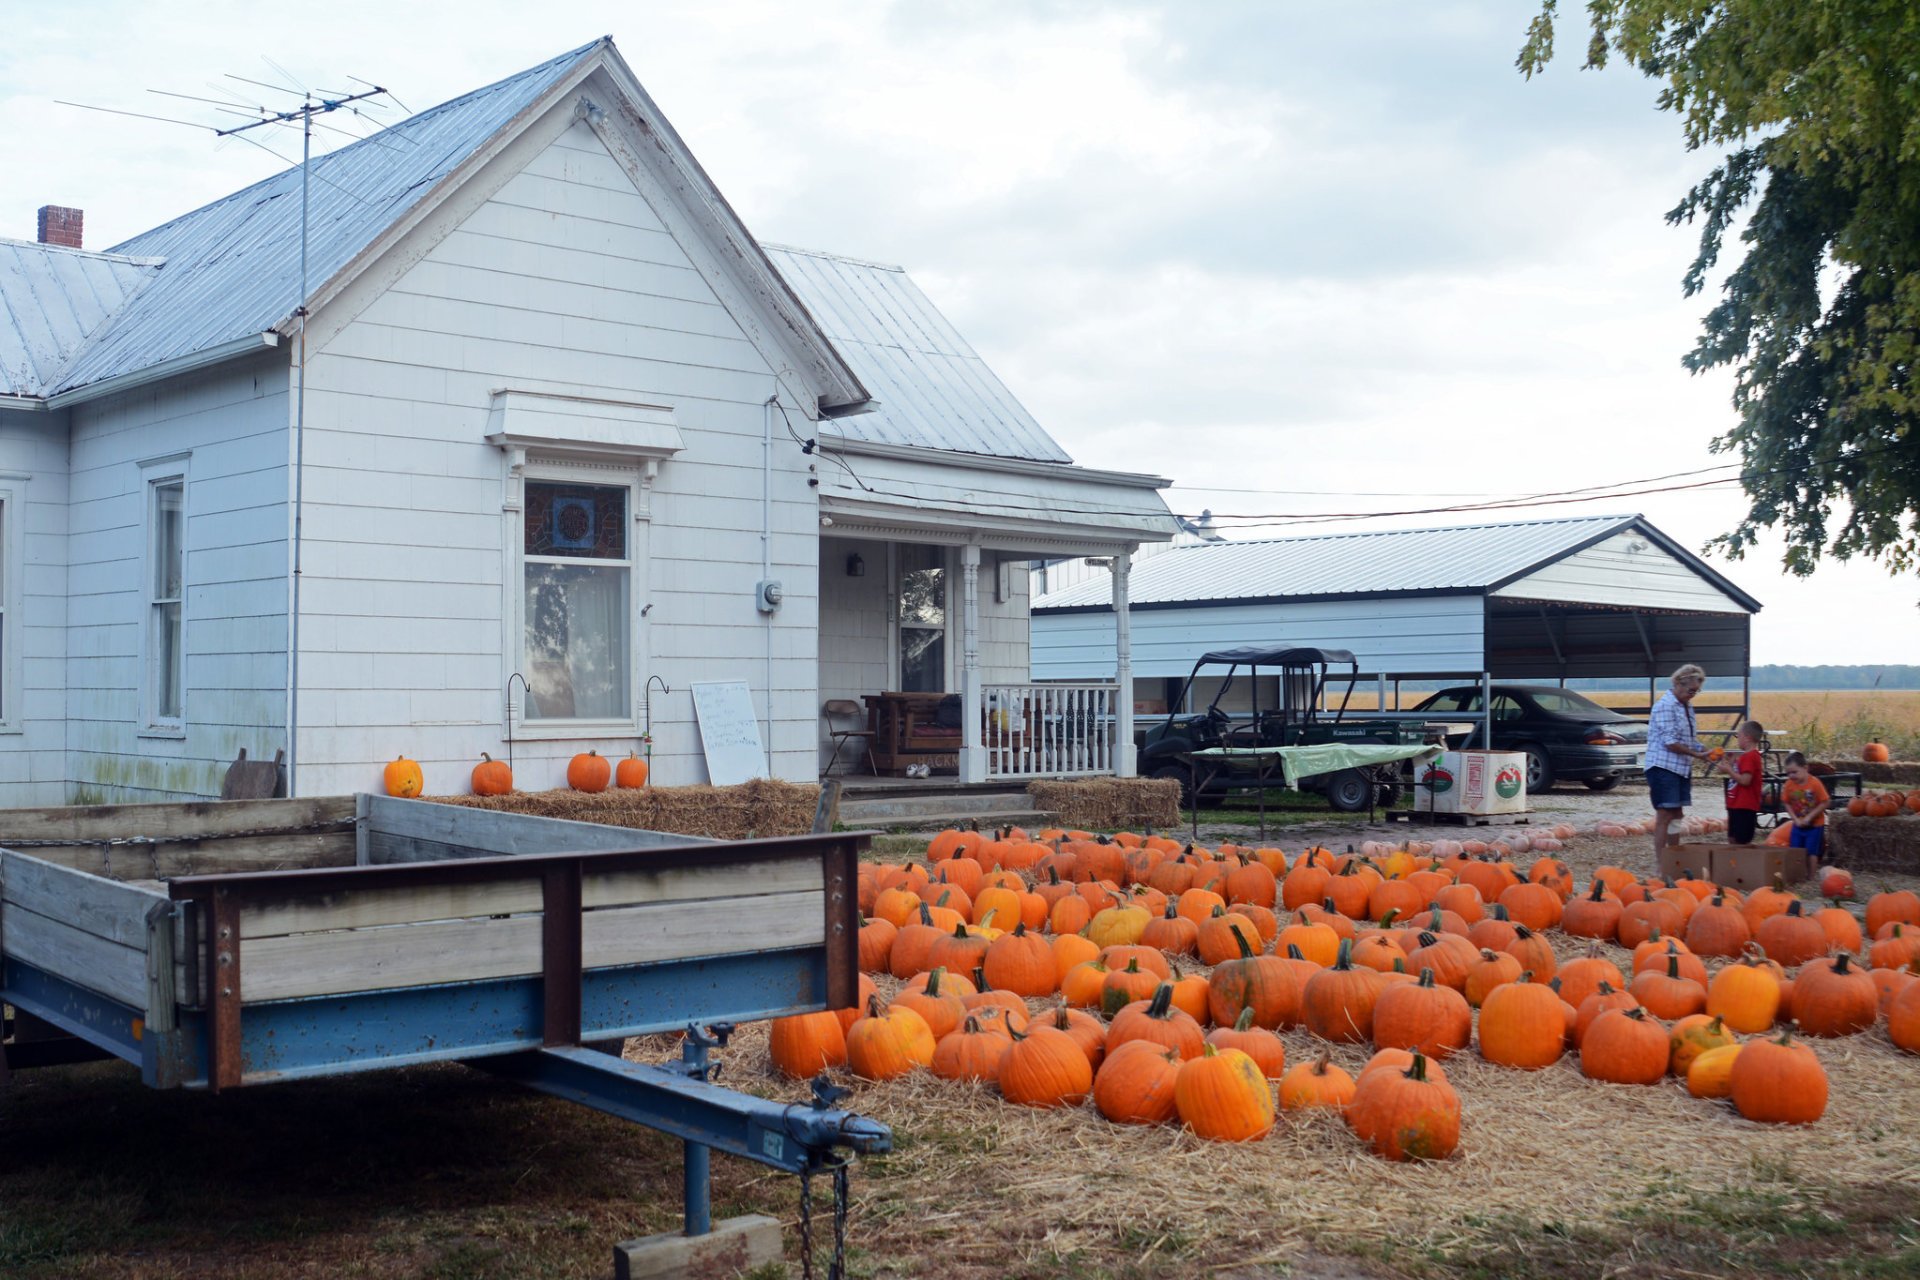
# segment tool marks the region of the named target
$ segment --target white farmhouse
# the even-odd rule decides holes
[[[309,285],[300,311],[301,172],[292,169],[97,254],[50,208],[40,243],[0,241],[0,804],[154,800],[217,794],[229,761],[287,750],[295,795],[374,788],[382,762],[404,753],[423,761],[430,791],[461,791],[479,753],[512,751],[521,788],[556,786],[575,751],[625,755],[651,727],[654,776],[663,785],[706,780],[691,684],[746,682],[774,777],[812,780],[829,755],[823,701],[953,689],[963,701],[951,752],[927,756],[971,779],[1035,772],[1041,720],[1010,726],[1005,708],[1029,707],[1026,562],[1104,556],[1121,594],[1131,550],[1175,532],[1155,478],[1076,468],[898,268],[757,244],[611,45],[603,39],[314,160],[309,168]],[[1110,696],[1119,670],[1102,675],[1100,714],[1071,721],[1109,744],[1081,767],[1128,769],[1131,703]]]

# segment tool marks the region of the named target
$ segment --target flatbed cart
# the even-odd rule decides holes
[[[1187,793],[1192,796],[1192,834],[1198,839],[1197,819],[1200,796],[1208,791],[1253,789],[1259,793],[1260,838],[1266,837],[1266,789],[1275,785],[1298,790],[1301,779],[1353,770],[1368,782],[1368,822],[1374,821],[1374,797],[1400,783],[1401,772],[1409,761],[1415,766],[1438,757],[1445,748],[1437,744],[1384,745],[1355,743],[1325,743],[1293,746],[1219,747],[1185,753],[1184,759],[1190,772]]]
[[[891,1135],[881,1123],[834,1108],[838,1092],[817,1081],[813,1104],[778,1104],[712,1084],[707,1054],[736,1023],[857,1003],[857,861],[870,833],[838,833],[726,842],[361,794],[355,797],[0,811],[0,1000],[19,1015],[0,1037],[0,1086],[19,1068],[112,1057],[133,1064],[151,1087],[223,1090],[434,1061],[457,1061],[683,1139],[686,1237],[710,1231],[709,1150],[716,1149],[803,1176],[831,1171],[840,1207],[849,1155],[890,1151]],[[644,1033],[685,1030],[681,1063],[642,1065],[587,1047]]]

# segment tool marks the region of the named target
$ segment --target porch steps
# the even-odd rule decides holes
[[[1050,823],[1055,815],[1034,808],[1025,789],[1008,789],[1003,783],[971,787],[950,782],[848,782],[843,789],[839,810],[839,822],[846,827],[909,828],[917,830],[934,830],[977,823],[983,831],[999,826],[1017,825],[1030,828]]]

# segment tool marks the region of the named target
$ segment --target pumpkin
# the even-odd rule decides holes
[[[1064,1032],[1074,1038],[1088,1058],[1091,1065],[1097,1070],[1106,1056],[1107,1026],[1096,1016],[1085,1011],[1062,1006],[1042,1015],[1034,1021],[1039,1025],[1045,1025]]]
[[[585,753],[577,754],[570,760],[566,776],[569,787],[577,791],[595,793],[605,791],[611,779],[612,771],[607,760],[596,752],[591,750]]]
[[[1206,1041],[1217,1049],[1238,1049],[1253,1059],[1267,1079],[1278,1080],[1286,1073],[1286,1053],[1284,1044],[1275,1032],[1252,1025],[1252,1010],[1244,1010],[1234,1026],[1217,1028],[1207,1034]]]
[[[1067,972],[1076,966],[1097,959],[1101,950],[1089,940],[1077,934],[1066,934],[1052,938],[1050,945],[1053,955],[1056,972],[1063,983]]]
[[[1198,1056],[1205,1042],[1205,1036],[1199,1024],[1187,1013],[1173,1006],[1173,985],[1161,982],[1149,1000],[1132,1002],[1115,1013],[1107,1033],[1107,1046],[1110,1051],[1134,1040],[1145,1039],[1176,1049],[1183,1060]]]
[[[1169,900],[1162,916],[1151,920],[1141,933],[1140,944],[1163,953],[1178,955],[1193,955],[1196,949],[1198,929],[1197,925],[1179,915],[1175,904]]]
[[[1712,1049],[1740,1043],[1738,1038],[1721,1017],[1700,1013],[1681,1018],[1669,1029],[1669,1073],[1685,1079],[1693,1062],[1702,1054]]]
[[[1055,969],[1052,948],[1038,933],[1028,933],[1022,921],[987,946],[982,965],[985,977],[992,987],[1009,991],[1023,997],[1045,997],[1058,990],[1058,976]]]
[[[1108,969],[1101,983],[1099,1006],[1101,1012],[1110,1017],[1137,1001],[1150,1000],[1162,983],[1159,974],[1140,969],[1137,958],[1130,958],[1125,969]]]
[[[925,1066],[931,1063],[936,1044],[935,1038],[924,1019],[912,1009],[897,1005],[883,1011],[875,995],[869,999],[867,1016],[860,1018],[846,1033],[847,1063],[856,1076],[870,1080],[884,1080],[907,1074],[916,1066]]]
[[[419,763],[402,755],[384,767],[383,776],[386,793],[390,796],[404,798],[416,797],[422,793],[424,782],[422,770]]]
[[[1289,961],[1280,957],[1255,954],[1247,940],[1241,939],[1241,955],[1216,966],[1208,978],[1210,1014],[1215,1025],[1234,1026],[1243,1010],[1252,1008],[1256,1025],[1270,1029],[1298,1024],[1302,1015],[1302,985]]]
[[[1783,912],[1798,899],[1786,891],[1780,878],[1776,877],[1773,885],[1755,890],[1746,900],[1742,907],[1743,913],[1756,936],[1761,923],[1766,919]]]
[[[998,1079],[1000,1063],[1013,1042],[1005,1028],[992,1021],[985,1027],[975,1017],[968,1017],[957,1029],[939,1040],[930,1064],[933,1075],[946,1080],[989,1081]]]
[[[1732,1064],[1729,1077],[1730,1095],[1737,1110],[1747,1120],[1777,1123],[1812,1123],[1824,1115],[1829,1089],[1826,1072],[1811,1047],[1795,1041],[1790,1028],[1777,1039],[1760,1039],[1744,1046]]]
[[[1908,984],[1889,1004],[1886,1014],[1888,1036],[1896,1046],[1910,1053],[1920,1054],[1920,980]]]
[[[1664,973],[1668,970],[1670,962],[1678,966],[1679,976],[1697,982],[1704,992],[1710,980],[1710,976],[1704,963],[1699,957],[1683,949],[1677,941],[1670,939],[1667,947],[1637,956],[1634,963],[1636,976],[1649,971]]]
[[[1343,1111],[1351,1102],[1356,1086],[1354,1079],[1343,1069],[1332,1064],[1329,1054],[1323,1052],[1315,1060],[1296,1065],[1282,1077],[1278,1091],[1279,1107],[1286,1111],[1300,1111],[1321,1108]]]
[[[1666,1075],[1670,1056],[1668,1031],[1659,1021],[1640,1008],[1612,1008],[1603,1012],[1588,1026],[1580,1047],[1581,1070],[1588,1078],[1613,1083],[1648,1085],[1656,1083]]]
[[[1847,869],[1836,867],[1828,867],[1823,872],[1819,882],[1820,897],[1832,900],[1843,900],[1855,898],[1855,888],[1851,873]],[[1909,808],[1912,803],[1914,793],[1909,793]]]
[[[1137,906],[1113,906],[1097,911],[1085,927],[1086,936],[1099,947],[1138,944],[1151,917],[1145,908]]]
[[[1886,934],[1872,943],[1869,949],[1870,965],[1876,969],[1903,969],[1920,957],[1920,928],[1897,922],[1887,925]]]
[[[1894,923],[1900,923],[1912,926],[1920,926],[1920,895],[1912,891],[1878,892],[1867,901],[1865,926],[1868,936],[1880,938],[1883,926]]]
[[[481,762],[473,767],[471,778],[473,794],[480,796],[493,796],[509,794],[513,789],[511,768],[503,762],[495,760],[487,753],[483,752]]]
[[[1456,1091],[1442,1080],[1431,1079],[1427,1057],[1416,1052],[1405,1071],[1389,1068],[1363,1072],[1346,1112],[1350,1127],[1382,1157],[1393,1161],[1445,1159],[1457,1149],[1460,1123],[1460,1100]]]
[[[1077,1105],[1093,1090],[1093,1068],[1074,1036],[1042,1024],[1025,1033],[1015,1032],[1012,1044],[999,1063],[999,1084],[1003,1098],[1014,1104],[1042,1108]]]
[[[1175,1106],[1183,1122],[1201,1138],[1222,1141],[1247,1141],[1264,1137],[1272,1128],[1276,1114],[1272,1088],[1252,1057],[1238,1049],[1220,1049],[1206,1044],[1201,1055],[1183,1062],[1175,1081]]]
[[[1097,1110],[1110,1121],[1123,1124],[1160,1124],[1172,1119],[1176,1113],[1176,1082],[1181,1062],[1177,1052],[1148,1041],[1133,1041],[1108,1054],[1094,1077],[1093,1098]]]
[[[1418,982],[1397,984],[1381,992],[1373,1008],[1373,1041],[1378,1047],[1408,1049],[1442,1061],[1472,1041],[1473,1012],[1464,995],[1450,986],[1438,984],[1433,968],[1422,968]]]
[[[847,1061],[847,1037],[840,1018],[834,1012],[814,1012],[772,1019],[769,1031],[769,1047],[774,1064],[782,1074],[798,1079],[809,1079],[827,1069],[844,1065]]]
[[[1550,1065],[1563,1057],[1568,1034],[1564,1002],[1552,988],[1521,979],[1494,988],[1486,997],[1479,1016],[1479,1053],[1486,1060],[1495,1064],[1533,1071]]]
[[[1505,951],[1517,936],[1517,931],[1509,920],[1504,907],[1496,903],[1488,909],[1486,916],[1469,927],[1468,940],[1479,948]]]
[[[1247,917],[1226,911],[1224,907],[1216,907],[1210,917],[1198,925],[1197,938],[1198,957],[1204,965],[1217,965],[1235,957],[1245,949],[1262,950],[1263,943],[1257,927]]]
[[[892,947],[899,931],[891,921],[877,917],[863,917],[858,930],[859,966],[861,970],[875,973],[887,971]]]
[[[1802,912],[1800,900],[1794,899],[1783,912],[1770,916],[1761,922],[1754,932],[1754,939],[1771,959],[1786,967],[1796,967],[1827,953],[1829,944],[1826,932],[1816,920]]]
[[[1636,975],[1630,988],[1631,993],[1650,1014],[1663,1020],[1672,1021],[1703,1012],[1706,1004],[1706,990],[1704,984],[1681,973],[1681,955],[1675,952],[1668,954],[1665,968],[1651,968]]]
[[[1565,906],[1561,923],[1562,930],[1570,935],[1601,940],[1612,940],[1617,932],[1623,908],[1617,896],[1610,891],[1605,881],[1595,877],[1588,895],[1568,900]]]
[[[1552,928],[1561,922],[1564,912],[1562,900],[1559,894],[1545,885],[1529,882],[1511,885],[1500,894],[1498,901],[1506,910],[1513,921],[1537,932]]]
[[[936,968],[927,973],[925,984],[921,988],[905,987],[893,998],[892,1006],[910,1009],[921,1017],[936,1040],[943,1038],[960,1026],[968,1011],[962,994],[944,985],[948,973],[944,968]]]
[[[1518,980],[1523,971],[1520,961],[1512,955],[1483,948],[1474,963],[1469,967],[1463,989],[1463,993],[1470,1006],[1477,1009],[1483,1006],[1487,997],[1495,988]]]
[[[1890,761],[1890,754],[1887,746],[1876,739],[1871,741],[1862,748],[1862,760],[1867,762],[1882,763]]]
[[[649,767],[646,761],[630,751],[629,756],[619,761],[614,770],[614,786],[620,789],[636,789],[645,787],[649,772]]]
[[[1522,924],[1515,927],[1516,938],[1504,949],[1521,962],[1523,970],[1532,973],[1532,981],[1542,984],[1552,981],[1557,969],[1557,955],[1548,939],[1532,930],[1529,926]]]
[[[1576,1020],[1571,1034],[1575,1048],[1581,1047],[1588,1031],[1594,1021],[1604,1013],[1615,1010],[1625,1010],[1639,1007],[1639,1001],[1629,991],[1617,990],[1608,982],[1602,982],[1597,991],[1583,1000],[1576,1010]]]
[[[1686,1081],[1689,1094],[1699,1098],[1727,1098],[1731,1092],[1731,1070],[1744,1045],[1734,1044],[1707,1050],[1694,1059],[1686,1072]]]
[[[1812,918],[1816,921],[1825,936],[1827,953],[1836,951],[1857,952],[1863,947],[1865,941],[1858,922],[1849,910],[1839,906],[1837,900],[1828,906],[1815,911]]]
[[[1701,956],[1736,957],[1753,937],[1753,929],[1739,908],[1728,902],[1722,891],[1699,906],[1687,922],[1685,940],[1690,950]]]
[[[1737,1032],[1756,1034],[1772,1027],[1780,1010],[1781,996],[1780,982],[1771,969],[1749,957],[1739,963],[1727,966],[1715,974],[1709,986],[1706,1013],[1721,1017]]]
[[[1408,954],[1407,971],[1413,973],[1431,969],[1437,984],[1459,991],[1463,991],[1468,970],[1478,959],[1478,952],[1463,936],[1423,932],[1418,937],[1418,945]]]
[[[1878,1016],[1878,992],[1868,974],[1854,963],[1851,954],[1843,952],[1831,958],[1814,961],[1801,968],[1795,980],[1792,997],[1793,1016],[1803,1034],[1824,1037],[1849,1035],[1871,1028]]]
[[[1374,1006],[1381,991],[1380,979],[1370,970],[1354,968],[1351,963],[1352,944],[1343,942],[1334,966],[1316,973],[1308,980],[1301,994],[1303,1022],[1309,1031],[1328,1040],[1347,1043],[1364,1042],[1371,1037]]]
[[[1341,935],[1333,926],[1325,923],[1317,923],[1300,913],[1293,923],[1280,931],[1276,938],[1275,951],[1283,955],[1288,946],[1297,946],[1304,957],[1322,967],[1330,966],[1337,959]]]
[[[970,975],[983,964],[990,940],[986,937],[971,931],[964,923],[956,922],[951,931],[931,945],[927,954],[927,964],[932,967],[943,967],[953,972]]]

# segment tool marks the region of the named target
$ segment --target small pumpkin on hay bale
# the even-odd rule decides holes
[[[1056,814],[1059,824],[1071,828],[1100,831],[1151,829],[1162,830],[1178,826],[1181,820],[1179,783],[1173,780],[1107,777],[1071,780],[1037,780],[1027,786],[1035,808]]]
[[[588,792],[560,789],[493,796],[422,797],[437,803],[719,839],[736,839],[803,834],[811,832],[819,795],[819,787],[770,779],[757,779],[733,786],[645,787]]]

